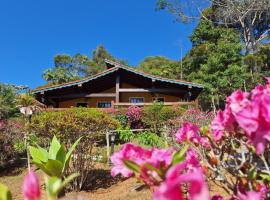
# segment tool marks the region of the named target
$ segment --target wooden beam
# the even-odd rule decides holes
[[[159,93],[159,92],[162,93],[187,93],[187,90],[180,89],[164,88],[121,88],[120,87],[119,92],[144,92]]]
[[[115,97],[116,95],[116,93],[91,93],[91,94],[84,96],[87,97]]]
[[[68,98],[80,98],[95,97],[115,97],[116,95],[116,93],[89,93],[91,94],[83,93],[79,93],[77,94],[69,94],[63,95],[53,96],[49,97],[53,99]]]
[[[153,103],[130,103],[126,102],[122,103],[122,102],[120,103],[116,103],[113,105],[118,106],[130,106],[134,105],[139,106],[149,106],[155,104]],[[167,106],[180,105],[178,106],[185,105],[194,105],[195,107],[196,103],[197,102],[191,101],[193,102],[164,102],[164,105]]]
[[[116,99],[115,99],[117,104],[118,102],[119,104],[120,96],[119,94],[120,90],[120,76],[121,75],[117,74],[116,79]]]

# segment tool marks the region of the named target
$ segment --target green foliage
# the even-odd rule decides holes
[[[57,199],[58,194],[63,190],[65,186],[69,184],[73,179],[79,176],[78,172],[73,174],[67,177],[62,181],[62,179],[54,176],[49,178],[46,183],[46,191],[49,198],[50,199]]]
[[[61,67],[54,67],[56,68],[51,68],[44,71],[42,76],[48,83],[53,84],[59,84],[64,83],[70,81],[76,80],[80,78],[78,75],[73,73],[68,69]]]
[[[173,109],[172,107],[167,107],[161,102],[157,102],[152,105],[143,109],[143,115],[142,119],[145,124],[153,130],[153,132],[158,133],[160,133],[161,129],[165,124],[167,121],[175,117],[176,117],[176,113]]]
[[[142,71],[156,75],[165,77],[170,78],[180,78],[180,70],[181,72],[180,64],[179,62],[171,60],[165,57],[159,56],[154,56],[152,57],[146,57],[141,63],[140,61],[139,67]]]
[[[117,129],[120,125],[118,121],[108,114],[96,109],[80,108],[73,108],[62,111],[56,112],[42,112],[33,116],[30,126],[30,131],[34,133],[45,141],[55,135],[66,145],[64,146],[70,147],[78,138],[83,136],[83,139],[81,140],[74,153],[75,157],[72,158],[72,162],[70,162],[70,165],[66,171],[67,174],[70,174],[79,172],[80,176],[74,179],[74,181],[68,186],[73,190],[80,191],[84,186],[91,170],[94,166],[92,161],[94,157],[93,152],[94,147],[98,144],[101,144],[104,140],[104,134],[109,130],[113,130]]]
[[[49,137],[49,138],[55,135],[62,140],[62,139],[67,140],[71,140],[75,137],[76,138],[80,135],[84,135],[88,136],[89,134],[102,133],[106,132],[106,130],[111,130],[116,129],[119,125],[118,121],[114,119],[109,115],[96,109],[74,108],[63,111],[55,112],[43,112],[34,116],[33,116],[31,124],[31,130],[37,134],[37,135]]]
[[[80,137],[71,147],[67,152],[65,151],[64,144],[60,144],[60,143],[54,135],[50,146],[49,151],[39,146],[35,147],[31,146],[29,147],[29,151],[32,158],[33,163],[49,176],[54,176],[60,178],[62,177],[65,171],[65,170],[69,165],[70,158],[72,153],[75,149],[81,139]]]
[[[26,93],[22,94],[18,95],[18,96],[16,100],[16,104],[21,107],[26,107],[34,105],[35,100],[33,96],[33,95]]]
[[[130,127],[121,128],[121,127],[117,130],[119,135],[120,140],[121,140],[125,142],[130,142],[133,138],[134,140],[135,135],[134,134],[130,129]]]
[[[242,63],[242,55],[241,53],[242,47],[239,33],[233,29],[215,25],[214,23],[209,20],[202,19],[191,36],[191,40],[193,44],[193,48],[184,59],[184,75],[187,80],[200,83],[204,85],[205,89],[201,96],[201,100],[204,108],[209,108],[214,98],[215,106],[223,106],[224,104],[225,97],[235,90],[237,89],[244,88],[244,81],[247,77],[247,72]]]
[[[122,114],[119,114],[115,116],[115,120],[116,118],[119,122],[121,126],[122,127],[126,127],[128,124],[128,119],[126,115]]]
[[[18,140],[16,141],[15,141],[13,145],[13,149],[18,153],[21,154],[25,152],[26,148],[25,149],[25,144],[23,140]]]
[[[62,54],[56,55],[54,58],[54,67],[48,69],[43,72],[43,78],[47,81],[49,85],[59,84],[79,79],[84,76],[94,75],[106,69],[105,59],[108,59],[126,64],[126,61],[120,60],[115,58],[107,51],[103,45],[99,45],[92,53],[92,59],[86,55],[79,54],[79,53],[73,56]]]
[[[3,200],[11,200],[12,198],[10,190],[4,185],[0,183],[0,199]]]
[[[7,119],[7,118],[15,116],[18,112],[18,110],[16,107],[16,89],[12,86],[4,84],[0,84],[0,120],[3,119]]]
[[[189,149],[189,145],[184,145],[180,150],[174,153],[172,161],[172,165],[178,164],[179,163],[183,161],[184,159],[185,161],[185,155],[188,149]]]
[[[140,145],[148,146],[153,147],[164,147],[165,145],[164,140],[163,138],[158,136],[157,134],[147,131],[143,132],[141,132],[137,134],[136,133],[136,138],[137,138]]]

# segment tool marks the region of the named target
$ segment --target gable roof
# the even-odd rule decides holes
[[[35,94],[42,92],[69,87],[86,83],[112,73],[120,69],[142,76],[146,78],[152,79],[158,81],[180,85],[184,85],[190,87],[201,88],[202,90],[203,86],[202,85],[190,82],[180,80],[164,78],[162,77],[150,74],[134,69],[134,67],[129,67],[117,62],[108,60],[104,61],[111,66],[113,66],[112,67],[102,72],[92,76],[87,77],[77,80],[64,83],[51,86],[46,86],[37,88],[31,91],[34,95]]]

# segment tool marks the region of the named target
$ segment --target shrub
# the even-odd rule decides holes
[[[12,117],[16,114],[18,114],[18,110],[16,107],[16,89],[10,85],[0,84],[0,120],[6,119],[10,117]]]
[[[25,152],[25,146],[23,141],[24,135],[22,127],[23,127],[23,121],[12,119],[14,120],[0,120],[0,168],[7,167],[10,165],[16,164],[19,160],[20,156],[24,154]]]
[[[128,109],[126,113],[126,115],[128,119],[129,126],[133,129],[136,128],[134,129],[142,128],[143,126],[142,121],[142,117],[141,108],[136,106],[132,106],[128,107]]]
[[[148,131],[144,131],[146,132],[142,132],[136,135],[136,139],[137,138],[140,145],[148,146],[153,147],[161,147],[165,146],[164,139],[163,139],[156,134]]]
[[[129,127],[125,127],[124,129],[122,128],[118,129],[118,132],[120,140],[124,141],[125,142],[129,142],[133,139],[135,138],[135,134],[131,131]]]
[[[172,107],[168,107],[164,106],[164,104],[160,102],[158,102],[148,107],[144,108],[143,113],[143,122],[154,132],[158,134],[161,132],[161,128],[165,125],[167,121],[171,119],[176,117],[176,113],[174,109]]]
[[[122,114],[119,114],[115,116],[115,119],[117,119],[121,125],[122,127],[126,127],[128,124],[128,117],[126,115]]]
[[[93,147],[98,143],[104,140],[105,134],[108,130],[116,129],[119,125],[118,121],[113,118],[109,115],[105,113],[95,109],[76,108],[72,108],[64,111],[56,112],[43,112],[32,117],[32,121],[30,126],[31,130],[37,134],[37,136],[40,136],[46,139],[51,138],[55,135],[66,145],[64,146],[70,147],[79,137],[84,136],[77,147],[72,158],[72,162],[67,171],[68,174],[71,174],[75,172],[79,172],[80,176],[75,179],[71,185],[72,189],[77,190],[77,191],[83,188],[86,180],[88,178],[89,172],[93,166],[92,157],[93,159],[92,153]]]

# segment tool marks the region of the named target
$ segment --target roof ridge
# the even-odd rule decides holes
[[[33,91],[43,90],[48,88],[52,88],[62,86],[68,85],[73,83],[76,84],[74,83],[79,83],[83,81],[85,81],[89,79],[93,78],[97,76],[102,75],[102,74],[112,70],[116,68],[119,68],[117,67],[112,67],[114,68],[107,69],[94,75],[87,76],[77,80],[67,82],[59,84],[57,84],[49,86],[42,87],[38,88],[37,86],[37,88],[32,90]]]
[[[201,84],[190,82],[179,79],[174,79],[163,77],[158,75],[154,75],[143,71],[139,71],[138,69],[135,69],[135,67],[133,67],[125,65],[122,63],[108,59],[105,59],[105,62],[113,65],[114,64],[115,64],[121,67],[128,68],[132,70],[136,71],[140,73],[143,73],[150,76],[163,79],[174,81],[177,81],[185,83],[192,84],[200,86],[202,86]]]
[[[162,77],[157,75],[155,75],[135,69],[135,67],[128,66],[121,63],[105,59],[105,62],[114,66],[114,67],[107,69],[101,72],[94,75],[85,77],[81,79],[67,82],[65,83],[49,86],[33,89],[32,92],[35,93],[43,91],[57,89],[57,88],[72,86],[76,84],[82,84],[86,82],[99,77],[105,74],[105,75],[111,71],[114,71],[120,68],[124,69],[145,77],[150,78],[157,79],[161,81],[166,81],[170,83],[180,83],[185,85],[198,87],[203,88],[203,85],[191,82],[175,79],[171,79]]]

